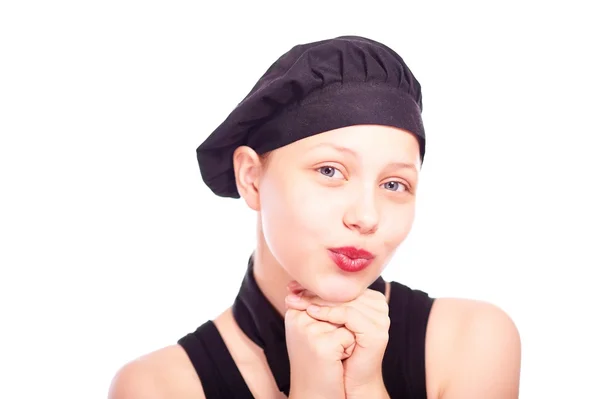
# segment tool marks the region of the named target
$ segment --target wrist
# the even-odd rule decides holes
[[[320,396],[317,394],[306,392],[290,391],[288,398],[289,399],[330,399],[325,396]]]
[[[337,390],[332,391],[330,392],[322,390],[318,390],[309,383],[301,384],[291,384],[288,399],[327,399],[338,398],[343,397],[344,390],[343,389],[343,385],[340,385],[339,390],[339,396]]]
[[[388,393],[382,378],[373,381],[369,383],[354,387],[346,387],[346,399],[391,399]]]

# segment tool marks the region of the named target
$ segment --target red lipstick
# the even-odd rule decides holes
[[[363,270],[370,265],[375,256],[368,251],[351,247],[341,247],[339,248],[329,248],[328,253],[331,258],[341,270],[348,272],[357,272]]]

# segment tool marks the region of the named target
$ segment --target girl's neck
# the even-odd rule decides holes
[[[273,256],[266,243],[261,229],[260,222],[257,222],[257,246],[255,252],[253,253],[254,275],[258,286],[267,299],[282,316],[285,312],[285,297],[288,293],[287,288],[288,283],[293,280],[290,275],[282,268]]]

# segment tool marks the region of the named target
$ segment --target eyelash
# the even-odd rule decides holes
[[[341,173],[343,177],[343,173],[337,168],[332,166],[326,165],[318,168],[317,169],[318,172],[327,177],[333,178],[332,177],[334,176],[328,176],[321,171],[324,169],[332,169]]]
[[[321,171],[324,169],[332,169],[339,172],[343,174],[338,168],[332,166],[326,165],[318,168],[317,167],[317,171],[326,177],[333,178],[332,176],[328,176]],[[382,184],[385,185],[391,183],[397,183],[405,187],[405,192],[410,192],[410,186],[407,184],[401,181],[389,181]],[[389,190],[393,192],[399,192],[396,190],[397,191],[392,190]]]

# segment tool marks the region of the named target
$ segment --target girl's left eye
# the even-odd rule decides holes
[[[319,168],[318,167],[318,171],[325,176],[328,177],[334,178],[335,177],[339,178],[342,177],[343,179],[343,175],[338,169],[331,166],[324,166]],[[336,177],[336,173],[338,174]]]
[[[407,191],[407,186],[404,184],[398,181],[390,181],[383,184],[382,183],[383,188],[387,189],[391,191]]]

